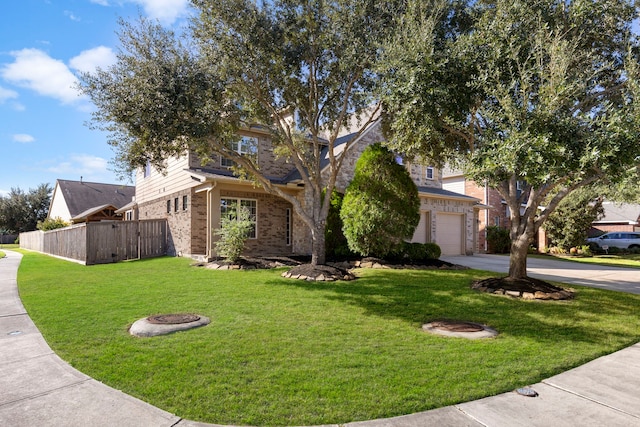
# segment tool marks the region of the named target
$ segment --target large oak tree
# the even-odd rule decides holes
[[[498,190],[509,208],[511,223],[511,255],[509,277],[515,279],[527,278],[527,251],[538,230],[564,197],[579,188],[598,181],[615,183],[640,161],[640,98],[638,64],[638,42],[630,30],[637,11],[633,2],[624,0],[596,1],[589,0],[493,1],[480,0],[459,6],[458,26],[450,26],[445,38],[436,40],[420,6],[414,6],[413,13],[405,18],[405,29],[394,42],[389,54],[385,85],[388,89],[383,97],[391,146],[399,151],[443,162],[447,160],[461,161],[469,178]]]
[[[359,116],[368,107],[378,108],[373,92],[376,81],[374,67],[379,58],[381,42],[391,30],[398,2],[366,0],[300,1],[280,0],[261,2],[245,0],[192,0],[196,13],[182,40],[155,23],[143,20],[136,24],[122,22],[120,34],[122,46],[115,66],[82,76],[81,87],[97,106],[94,124],[112,131],[110,143],[116,148],[116,162],[128,172],[149,162],[161,169],[166,159],[194,149],[205,161],[213,154],[220,154],[235,161],[245,175],[271,193],[288,200],[310,231],[313,243],[312,264],[323,264],[325,256],[324,231],[330,200],[321,196],[332,192],[343,158],[334,155],[334,143],[353,115]],[[259,166],[251,156],[240,156],[228,146],[238,135],[238,129],[259,123],[271,133],[274,152],[290,161],[298,170],[304,185],[304,202],[282,190],[261,173]],[[368,115],[352,129],[354,136],[347,146],[369,125]],[[328,149],[328,174],[321,176],[323,149]]]

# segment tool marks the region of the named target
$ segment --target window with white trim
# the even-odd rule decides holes
[[[434,178],[434,168],[430,166],[426,168],[425,172],[425,176],[427,180],[433,180]]]
[[[235,141],[230,143],[231,150],[236,152],[240,155],[246,155],[254,157],[257,161],[258,145],[258,138],[254,137],[243,136],[239,141]],[[221,166],[226,167],[233,167],[236,163],[232,160],[221,156]]]
[[[239,206],[248,210],[252,223],[252,227],[249,233],[249,238],[253,239],[257,238],[257,200],[234,198],[220,198],[220,208],[221,218],[226,216],[232,218],[237,219],[237,211]]]

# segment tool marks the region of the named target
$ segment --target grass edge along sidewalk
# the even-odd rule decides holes
[[[56,353],[85,374],[183,418],[211,423],[245,425],[312,425],[382,418],[422,411],[509,391],[535,382],[640,341],[640,322],[635,314],[640,308],[640,296],[578,287],[576,300],[566,302],[529,302],[475,292],[468,288],[472,280],[492,274],[476,271],[358,270],[359,279],[352,282],[313,283],[280,278],[281,271],[215,271],[190,266],[189,259],[168,258],[86,267],[43,255],[26,252],[17,275],[20,294],[27,311]],[[133,321],[152,314],[192,312],[210,317],[211,325],[186,332],[146,339],[131,337],[126,330]],[[500,332],[498,338],[474,341],[426,335],[420,325],[436,319],[466,320],[487,324]]]

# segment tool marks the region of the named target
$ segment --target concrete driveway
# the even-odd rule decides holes
[[[528,262],[528,276],[546,280],[612,290],[636,294],[640,294],[640,269],[612,267],[608,267],[560,260],[535,258],[529,257]],[[441,260],[475,269],[507,274],[509,266],[509,255],[499,255],[477,254],[472,256],[442,256]]]

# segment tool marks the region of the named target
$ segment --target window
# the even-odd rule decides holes
[[[177,212],[178,212],[179,200],[177,197],[174,200],[174,211]]]
[[[249,238],[253,239],[257,238],[257,201],[255,200],[232,198],[221,198],[220,202],[221,216],[228,216],[235,219],[238,206],[245,208],[249,211],[251,221],[253,222],[252,228],[249,234]]]
[[[184,195],[182,201],[182,207],[183,211],[185,211],[187,210],[188,202],[188,196],[186,195]]]
[[[435,179],[434,178],[434,168],[430,166],[426,168],[426,179],[431,180]]]
[[[500,227],[500,217],[498,216],[497,215],[494,219],[494,224],[496,227]]]
[[[287,208],[289,209],[286,209],[286,223],[285,225],[286,245],[289,246],[291,245],[291,226],[292,220],[291,213],[291,209]]]
[[[517,181],[516,182],[516,193],[517,197],[520,197],[525,190],[526,188],[526,182],[524,181],[519,180]]]
[[[148,159],[144,168],[144,178],[149,177],[151,173],[151,164],[149,160]]]
[[[236,152],[240,155],[248,155],[257,158],[258,146],[258,139],[254,137],[243,136],[239,141],[231,142],[230,145],[231,150]],[[221,156],[221,165],[224,167],[233,167],[236,163],[232,160]]]
[[[167,214],[170,214],[171,212],[171,200],[167,200]]]

